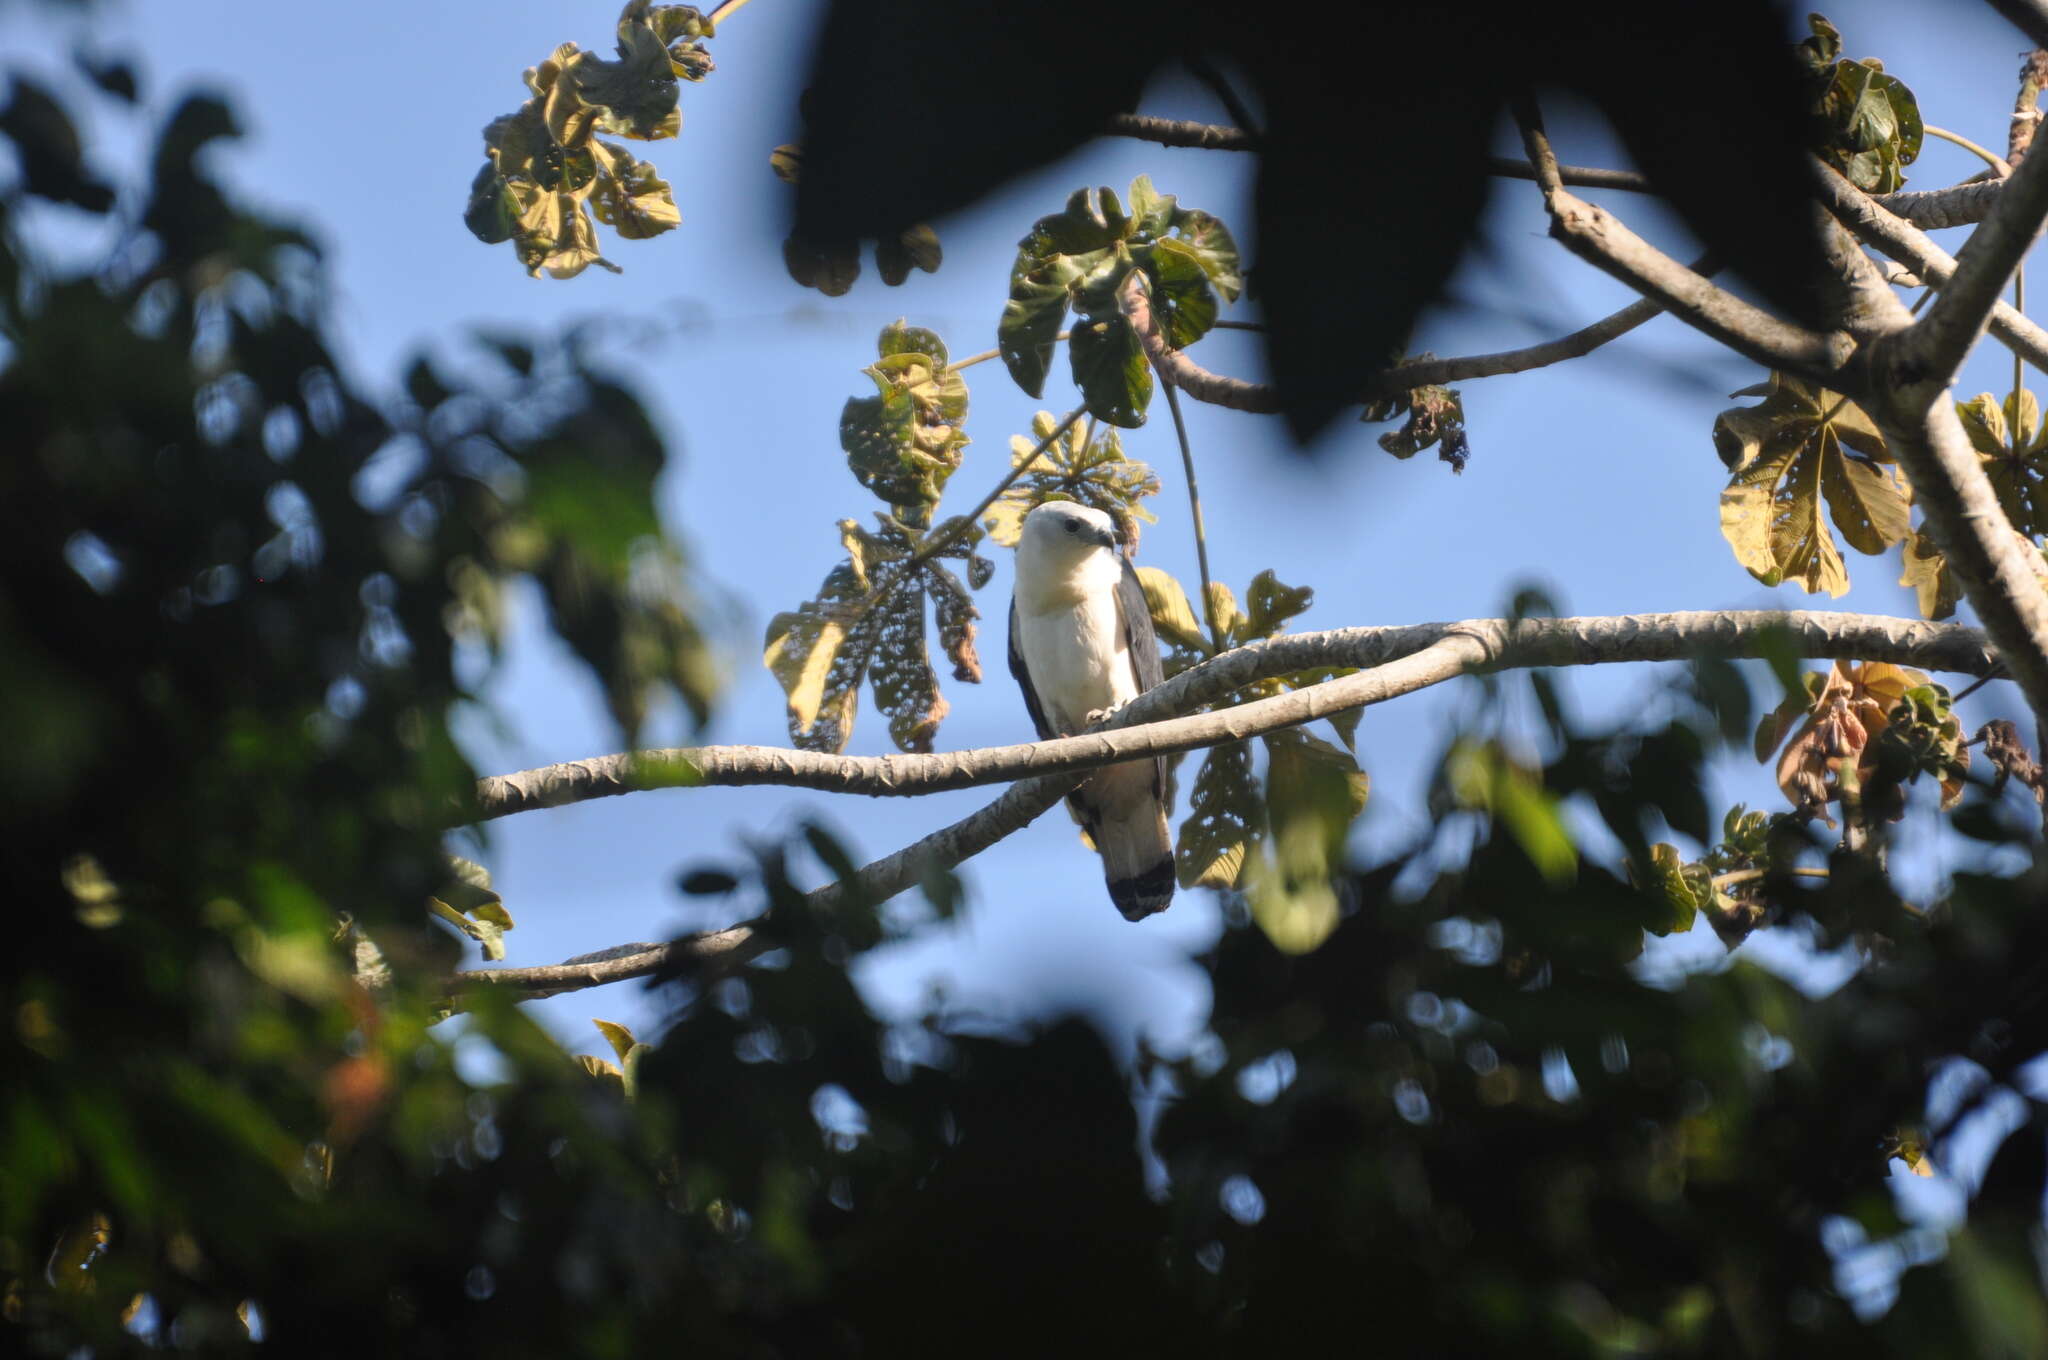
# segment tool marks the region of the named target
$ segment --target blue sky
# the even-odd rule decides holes
[[[71,35],[141,61],[147,104],[139,122],[99,104],[89,120],[95,147],[132,166],[143,132],[188,88],[209,85],[231,95],[251,136],[211,154],[248,199],[313,225],[333,267],[337,339],[360,381],[391,388],[412,353],[459,354],[476,326],[544,332],[599,315],[623,322],[610,361],[658,411],[677,458],[661,490],[664,514],[730,609],[723,631],[734,679],[704,740],[784,744],[782,696],[757,659],[766,619],[810,596],[839,556],[835,521],[876,507],[843,467],[836,421],[882,326],[900,317],[940,331],[957,355],[991,347],[1017,236],[1080,185],[1124,186],[1136,174],[1231,223],[1250,252],[1248,157],[1102,140],[939,226],[947,257],[941,272],[889,290],[868,270],[849,297],[828,300],[788,282],[779,255],[789,191],[769,173],[768,151],[798,133],[793,109],[819,7],[807,0],[754,0],[710,45],[719,70],[683,94],[683,136],[645,149],[676,188],[684,224],[655,242],[605,242],[625,274],[530,281],[505,247],[480,246],[460,222],[484,123],[522,101],[521,71],[564,41],[608,47],[613,0],[272,5],[185,0],[107,6],[89,29],[0,6],[0,49],[61,87]],[[1189,405],[1216,577],[1240,589],[1261,568],[1318,593],[1300,629],[1496,615],[1518,587],[1538,584],[1571,614],[1808,606],[1913,614],[1896,559],[1850,558],[1854,590],[1838,603],[1757,585],[1736,564],[1718,532],[1712,417],[1761,374],[1665,318],[1573,365],[1464,385],[1474,458],[1462,478],[1428,457],[1397,464],[1372,442],[1382,427],[1347,425],[1310,461],[1291,452],[1277,421]],[[960,921],[876,954],[862,975],[877,1006],[908,1014],[937,986],[960,1008],[1008,1018],[1082,1005],[1170,1049],[1190,1042],[1206,1013],[1206,982],[1188,961],[1219,929],[1214,900],[1186,892],[1167,915],[1134,927],[1119,919],[1065,816],[1055,813],[966,866],[970,900]],[[981,805],[988,789],[914,800],[847,799],[780,789],[668,791],[527,815],[494,825],[483,855],[520,926],[507,939],[511,963],[527,964],[727,921],[677,896],[675,872],[816,817],[871,859]],[[1547,240],[1534,186],[1498,181],[1486,241],[1417,343],[1440,354],[1509,348],[1572,329],[1629,301],[1627,293]],[[1844,0],[1827,8],[1853,55],[1877,54],[1917,92],[1929,120],[2001,149],[2022,39],[1984,9]],[[478,768],[493,773],[614,750],[597,689],[548,637],[527,597],[505,663],[482,686],[510,722],[469,734]],[[1424,824],[1424,782],[1465,689],[1452,686],[1367,712],[1357,742],[1376,789],[1356,842],[1361,855],[1397,847]],[[999,575],[981,597],[986,685],[951,685],[942,749],[1025,740],[1030,724],[1002,663],[1009,563],[998,549]],[[988,363],[971,371],[973,442],[946,507],[962,511],[1007,468],[1007,442],[1039,408],[1073,404],[1058,375],[1040,403]],[[1140,559],[1195,580],[1193,541],[1164,409],[1125,445],[1166,481]],[[578,1048],[600,1050],[591,1015],[645,1025],[658,1011],[636,986],[541,1002],[547,1022]],[[1613,668],[1565,680],[1581,715],[1630,716],[1662,682],[1651,668]],[[1578,163],[1625,164],[1600,127],[1557,111],[1561,152]],[[1218,332],[1199,348],[1206,366],[1257,378],[1261,361],[1249,336]],[[1616,195],[1624,219],[1683,258],[1692,246],[1650,200]],[[1949,184],[1978,168],[1967,152],[1930,140],[1912,186]],[[1222,121],[1199,87],[1155,88],[1145,110]],[[1769,779],[1745,760],[1724,765],[1724,799],[1772,805]],[[1961,389],[2005,391],[2011,370],[2004,350],[1983,351]],[[1721,947],[1705,933],[1658,951],[1664,964],[1716,962]],[[851,751],[889,750],[882,725],[864,712]],[[2015,705],[1996,685],[1976,700],[1972,725]],[[1797,942],[1757,938],[1752,955],[1796,961]],[[653,744],[684,739],[679,712],[652,723]],[[1915,872],[1937,875],[1945,852],[1922,837]]]

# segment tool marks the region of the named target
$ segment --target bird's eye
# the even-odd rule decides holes
[[[1078,528],[1077,524],[1072,521],[1068,521],[1065,525],[1066,531],[1071,534],[1077,532]]]

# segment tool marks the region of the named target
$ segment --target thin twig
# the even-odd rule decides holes
[[[718,24],[748,4],[750,0],[723,0],[720,4],[706,16],[706,25],[715,31]]]
[[[1712,877],[1709,882],[1717,889],[1763,878],[1775,872],[1789,876],[1825,879],[1830,876],[1830,871],[1824,868],[1797,867],[1778,871],[1765,868],[1747,868]]]
[[[1198,52],[1190,52],[1184,59],[1190,73],[1210,88],[1238,128],[1245,132],[1255,144],[1262,138],[1262,132],[1249,109],[1223,74],[1208,57]]]
[[[1154,367],[1159,376],[1174,426],[1184,471],[1198,562],[1204,614],[1210,630],[1215,651],[1220,654],[1228,645],[1224,626],[1218,621],[1206,542],[1206,529],[1189,435],[1178,397],[1178,390],[1172,372],[1155,361]],[[1145,288],[1142,271],[1133,270],[1125,288]]]

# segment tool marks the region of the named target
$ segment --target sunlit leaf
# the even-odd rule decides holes
[[[992,540],[1006,547],[1016,546],[1024,517],[1039,505],[1054,500],[1070,500],[1105,512],[1115,523],[1127,553],[1135,554],[1139,540],[1139,522],[1156,522],[1156,517],[1140,503],[1160,490],[1159,480],[1148,464],[1126,459],[1118,432],[1093,422],[1072,426],[1031,458],[1059,425],[1052,414],[1039,411],[1032,421],[1032,437],[1011,436],[1012,469],[1030,460],[1030,468],[990,506],[983,519]]]
[[[1848,574],[1827,521],[1827,510],[1853,547],[1874,554],[1907,537],[1910,513],[1903,484],[1879,460],[1887,456],[1869,419],[1846,398],[1781,374],[1773,374],[1764,403],[1725,411],[1715,422],[1714,442],[1732,477],[1721,498],[1721,530],[1742,565],[1767,586],[1794,579],[1810,591],[1839,596],[1849,588]]]

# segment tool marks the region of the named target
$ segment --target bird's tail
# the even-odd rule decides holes
[[[1164,807],[1149,791],[1147,796],[1130,800],[1130,805],[1120,812],[1107,812],[1088,829],[1103,859],[1106,882],[1112,901],[1126,919],[1136,921],[1165,909],[1169,905],[1176,885],[1171,843]]]

